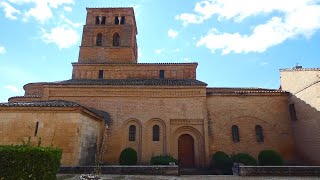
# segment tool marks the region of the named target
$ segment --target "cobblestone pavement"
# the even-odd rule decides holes
[[[304,179],[309,180],[313,180],[320,179],[320,177],[253,177],[233,176],[213,175],[192,175],[172,176],[162,176],[142,175],[101,175],[101,180],[245,180],[249,179],[250,180],[288,180],[286,179],[295,180],[300,180]],[[80,175],[63,175],[61,174],[57,176],[57,180],[79,180]]]

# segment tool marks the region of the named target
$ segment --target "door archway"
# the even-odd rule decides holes
[[[178,140],[178,152],[179,166],[183,168],[194,168],[195,166],[195,157],[194,144],[194,140],[192,136],[188,134],[184,134],[180,136]]]

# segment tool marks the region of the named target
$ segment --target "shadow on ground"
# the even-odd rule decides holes
[[[289,179],[296,180],[303,180],[301,179],[314,180],[319,179],[319,177],[266,177],[268,176],[261,177],[249,176],[251,177],[245,176],[235,176],[229,175],[231,176],[217,175],[192,175],[172,176],[163,176],[143,175],[101,175],[101,180],[214,180],[248,180],[246,179],[255,180],[285,180]],[[57,180],[79,180],[80,175],[59,174],[57,176]]]

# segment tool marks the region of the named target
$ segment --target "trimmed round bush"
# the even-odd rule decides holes
[[[136,165],[137,163],[137,152],[132,148],[127,148],[123,150],[120,155],[119,160],[119,164],[122,165]]]
[[[233,162],[238,163],[239,163],[250,166],[256,166],[257,164],[257,162],[255,158],[248,154],[244,153],[239,153],[232,156],[232,158]]]
[[[215,153],[214,153],[211,160],[210,168],[214,170],[216,174],[223,174],[228,175],[232,174],[232,167],[233,163],[231,157],[228,156],[225,152],[219,151]]]
[[[259,165],[264,166],[279,166],[283,165],[283,160],[280,154],[273,150],[264,150],[260,152],[258,156],[259,164]]]
[[[153,165],[169,165],[170,162],[175,162],[173,163],[178,164],[178,160],[177,160],[171,156],[164,156],[160,155],[158,156],[152,157],[150,161],[150,164]]]

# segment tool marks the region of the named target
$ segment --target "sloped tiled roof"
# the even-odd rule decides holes
[[[170,62],[166,63],[165,62],[161,63],[143,63],[127,62],[80,62],[82,63],[76,62],[71,63],[74,65],[99,65],[103,64],[108,65],[195,65],[199,64],[196,62],[192,62],[178,63],[168,63]]]
[[[10,98],[41,98],[41,96],[39,95],[25,95],[23,96],[14,96]]]
[[[279,70],[281,71],[320,71],[320,68],[297,68],[293,67],[295,68],[285,68]]]
[[[50,100],[48,101],[38,101],[20,102],[14,102],[0,103],[0,107],[82,107],[81,105],[75,102],[66,101],[62,100]]]
[[[240,94],[257,93],[286,93],[286,91],[283,91],[278,89],[274,89],[258,88],[247,88],[229,87],[213,87],[215,88],[209,87],[211,88],[207,88],[207,93],[208,95],[213,94],[222,94],[220,93],[227,94]]]
[[[193,79],[71,79],[69,80],[53,82],[42,82],[39,84],[48,85],[112,85],[119,86],[117,85],[138,86],[207,86],[207,84],[203,82]],[[33,84],[35,83],[30,83],[26,85]]]
[[[0,107],[80,107],[87,110],[101,118],[103,118],[107,124],[111,123],[111,120],[109,115],[107,112],[98,110],[93,108],[89,108],[81,105],[81,104],[74,102],[62,100],[50,100],[46,101],[37,101],[19,102],[12,102],[0,103]]]

